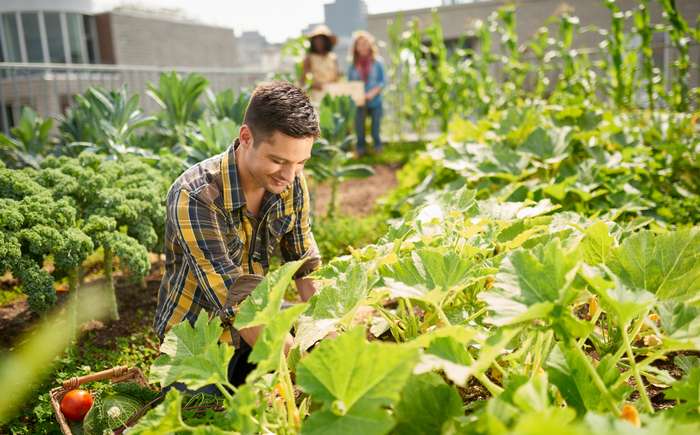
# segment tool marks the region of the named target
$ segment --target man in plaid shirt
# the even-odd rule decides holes
[[[320,255],[311,230],[309,196],[302,168],[311,155],[312,146],[319,133],[318,118],[306,94],[290,83],[274,82],[258,86],[251,97],[238,138],[224,153],[212,157],[189,168],[172,184],[167,197],[167,218],[165,236],[165,272],[160,287],[154,326],[160,339],[174,325],[186,319],[193,324],[202,308],[212,316],[219,316],[224,324],[230,326],[240,304],[252,291],[267,271],[270,257],[278,246],[284,262],[307,259],[295,276],[295,283],[302,300],[306,301],[315,293],[314,284],[306,276],[320,266]],[[253,366],[247,362],[247,357],[263,327],[254,327],[236,331],[228,327],[221,340],[229,341],[238,348],[229,366],[229,377],[234,385],[241,384]],[[291,347],[292,337],[288,334],[285,351]]]

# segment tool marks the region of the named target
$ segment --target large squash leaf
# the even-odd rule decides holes
[[[348,433],[379,434],[386,433],[394,426],[394,420],[385,407],[397,402],[401,391],[407,380],[416,361],[417,351],[413,347],[377,342],[368,343],[365,339],[363,328],[355,328],[336,339],[322,342],[311,354],[300,362],[297,371],[297,383],[301,388],[312,396],[313,400],[322,403],[322,409],[312,414],[302,427],[302,433]]]

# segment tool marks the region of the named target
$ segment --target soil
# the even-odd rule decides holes
[[[398,165],[374,165],[375,174],[367,178],[347,180],[339,185],[338,193],[340,214],[352,216],[366,216],[371,213],[378,198],[382,195],[396,186],[397,182],[395,174],[399,167]],[[315,216],[325,215],[330,199],[330,184],[326,183],[317,186],[313,191]]]
[[[127,336],[136,331],[148,330],[152,322],[157,302],[157,294],[160,283],[161,273],[161,262],[154,262],[152,266],[151,273],[144,279],[145,287],[115,273],[115,289],[119,303],[120,320],[103,322],[97,321],[88,322],[81,327],[85,331],[92,331],[89,338],[92,343],[102,347],[116,349],[117,338]],[[11,350],[22,336],[30,332],[37,323],[38,315],[31,312],[25,298],[4,306],[0,307],[0,349]],[[68,292],[58,292],[57,310],[65,303],[68,297]],[[98,277],[95,281],[104,278]]]

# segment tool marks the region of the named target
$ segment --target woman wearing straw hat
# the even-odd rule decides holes
[[[384,66],[378,56],[378,51],[373,36],[365,31],[358,31],[354,33],[351,47],[352,63],[348,69],[348,80],[360,80],[364,82],[365,94],[365,105],[357,107],[355,122],[357,141],[357,154],[360,158],[366,153],[365,126],[365,119],[369,115],[371,119],[371,134],[375,153],[382,151],[382,145],[380,137],[380,124],[383,111],[381,91],[385,84],[385,77]]]
[[[323,91],[324,85],[337,81],[339,77],[339,72],[336,54],[331,51],[337,42],[337,38],[326,25],[321,24],[315,27],[312,32],[307,35],[310,43],[309,50],[303,62],[303,76],[305,81],[310,74],[312,88],[310,97],[312,101],[318,103],[324,95]]]

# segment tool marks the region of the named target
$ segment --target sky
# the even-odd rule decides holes
[[[297,36],[308,24],[324,22],[323,4],[332,3],[332,0],[97,0],[98,5],[108,7],[129,4],[147,8],[156,8],[181,9],[186,17],[202,22],[233,28],[237,36],[243,31],[257,30],[272,43],[282,42],[290,37]],[[435,6],[440,5],[440,0],[366,0],[369,14]]]

